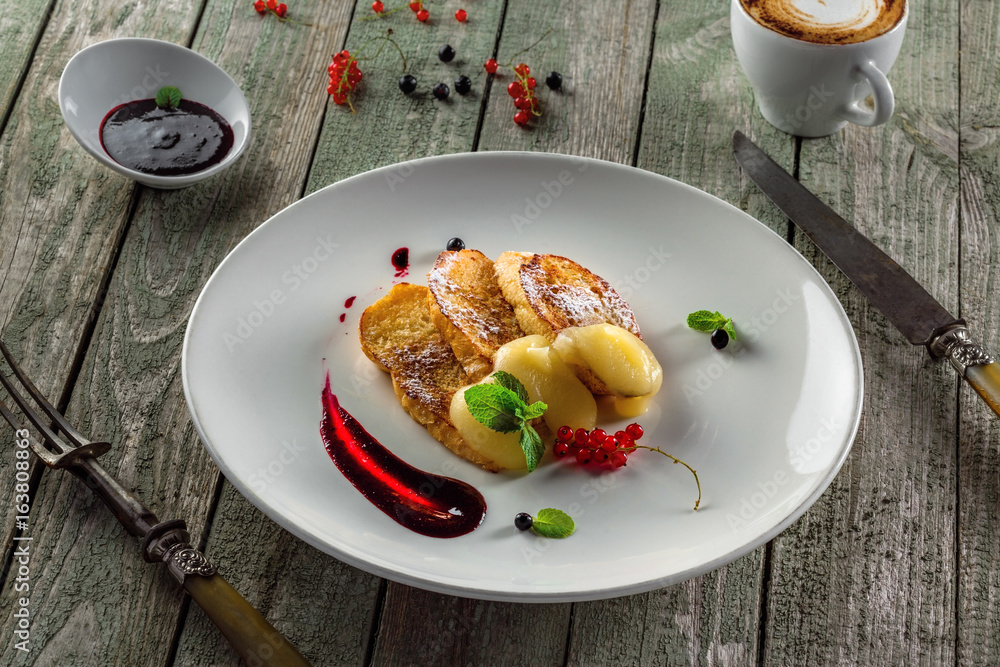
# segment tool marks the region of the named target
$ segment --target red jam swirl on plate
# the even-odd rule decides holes
[[[347,479],[373,504],[404,527],[426,536],[444,538],[457,537],[475,530],[485,518],[486,503],[479,491],[462,481],[422,471],[408,464],[390,452],[365,430],[363,426],[343,408],[331,390],[328,376],[322,395],[323,413],[320,432],[328,454]]]

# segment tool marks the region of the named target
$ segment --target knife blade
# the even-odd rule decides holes
[[[925,345],[932,356],[948,358],[959,373],[975,390],[996,414],[1000,415],[1000,367],[981,345],[972,340],[964,320],[955,317],[946,309],[897,263],[782,168],[740,131],[733,133],[733,149],[737,161],[750,178],[779,209],[816,244],[820,249],[913,345]]]

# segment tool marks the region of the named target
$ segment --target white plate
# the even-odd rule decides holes
[[[184,345],[183,383],[194,422],[211,455],[229,480],[269,517],[305,541],[359,568],[404,583],[456,595],[511,601],[571,601],[638,593],[682,581],[730,562],[775,536],[805,511],[827,487],[847,455],[859,421],[862,392],[861,359],[849,321],[827,283],[787,243],[745,213],[703,192],[661,176],[611,163],[549,154],[483,153],[430,158],[379,169],[334,184],[288,207],[255,230],[219,265],[193,310]],[[397,281],[389,258],[398,247],[409,247],[411,266],[406,280],[422,284],[437,254],[454,235],[493,258],[506,249],[565,254],[609,280],[632,305],[645,338],[665,368],[665,386],[641,422],[646,428],[645,444],[657,443],[698,469],[704,491],[702,509],[694,513],[695,487],[691,474],[654,452],[637,452],[626,468],[601,475],[549,457],[533,474],[489,474],[451,454],[401,411],[387,377],[362,355],[356,333],[359,314]],[[475,532],[452,540],[424,537],[401,527],[368,502],[336,469],[319,439],[320,396],[327,370],[339,400],[375,437],[406,461],[424,470],[461,478],[481,490],[488,504],[486,520]],[[746,345],[716,352],[705,335],[685,328],[686,314],[707,307],[733,317]],[[515,513],[557,507],[574,516],[578,531],[566,540],[547,540],[513,528]]]

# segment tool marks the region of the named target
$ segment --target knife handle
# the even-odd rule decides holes
[[[965,326],[959,325],[949,328],[934,338],[929,347],[932,354],[947,357],[958,372],[964,378],[995,413],[1000,417],[1000,366],[982,346],[972,340]]]
[[[996,414],[1000,416],[1000,364],[993,362],[985,365],[969,366],[966,370],[964,376],[966,380],[979,395]]]
[[[254,607],[219,574],[204,554],[189,543],[190,538],[183,520],[170,520],[159,523],[151,528],[144,539],[143,554],[146,561],[166,563],[168,571],[203,610],[249,667],[310,667],[308,662]]]
[[[186,576],[183,583],[184,588],[203,610],[249,667],[310,667],[308,661],[237,591],[218,573],[207,576],[194,574]]]

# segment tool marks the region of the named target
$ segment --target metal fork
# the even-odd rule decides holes
[[[0,340],[0,351],[23,389],[49,418],[45,420],[33,409],[8,376],[0,369],[0,382],[28,420],[42,435],[45,445],[29,437],[31,449],[48,467],[67,470],[82,480],[104,501],[129,533],[143,539],[142,556],[148,562],[165,562],[168,570],[203,609],[247,664],[297,667],[310,665],[302,655],[220,575],[201,552],[192,548],[184,520],[160,521],[136,496],[127,490],[100,465],[96,458],[110,450],[110,443],[91,441],[73,427],[55,407],[49,403],[16,363],[6,346]],[[0,414],[16,431],[21,429],[14,414],[0,400]],[[56,431],[49,427],[48,422],[56,424]]]

